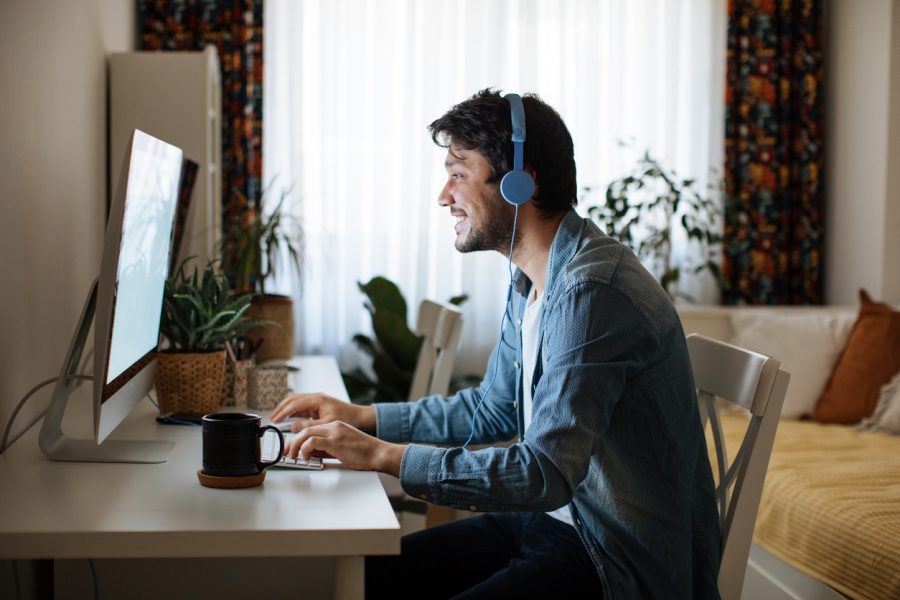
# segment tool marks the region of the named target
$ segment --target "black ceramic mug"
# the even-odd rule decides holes
[[[258,474],[268,467],[279,462],[284,453],[284,438],[280,430],[272,425],[260,426],[261,417],[255,414],[241,413],[214,413],[205,415],[202,419],[203,453],[202,460],[202,470],[204,474],[212,476],[250,476]],[[267,430],[273,430],[279,437],[279,453],[273,462],[261,462],[260,457],[260,439]]]

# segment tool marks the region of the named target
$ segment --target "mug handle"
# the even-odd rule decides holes
[[[264,435],[267,430],[272,430],[278,435],[279,441],[279,451],[275,459],[270,462],[257,462],[260,472],[267,468],[276,464],[281,460],[284,455],[284,437],[280,429],[272,425],[267,425],[258,429],[260,439]]]

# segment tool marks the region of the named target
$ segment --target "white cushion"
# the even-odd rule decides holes
[[[843,313],[819,312],[787,313],[748,310],[735,312],[730,316],[734,335],[731,343],[781,360],[781,368],[791,374],[782,412],[782,418],[796,418],[811,414],[847,341],[857,314],[852,312]]]
[[[879,398],[875,408],[871,416],[863,420],[858,427],[860,430],[877,431],[900,436],[900,371],[888,383],[882,386]]]

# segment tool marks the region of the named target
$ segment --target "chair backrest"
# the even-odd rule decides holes
[[[416,400],[427,395],[446,395],[447,393],[459,342],[463,322],[461,310],[453,305],[440,303],[429,300],[423,300],[420,305],[415,333],[424,337],[419,354],[410,389],[409,401]]]
[[[790,375],[781,369],[779,360],[729,344],[691,333],[687,340],[703,426],[710,422],[717,457],[718,483],[716,493],[721,521],[722,555],[718,583],[722,600],[739,600],[741,593],[763,485]],[[728,463],[724,438],[716,407],[716,396],[750,411],[750,421],[743,441],[732,463]]]

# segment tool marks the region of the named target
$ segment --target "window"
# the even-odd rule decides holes
[[[638,150],[648,149],[677,171],[705,183],[710,167],[721,166],[726,12],[725,3],[715,0],[451,0],[443,2],[407,0],[267,0],[265,20],[264,179],[282,187],[293,184],[307,239],[305,289],[298,313],[302,351],[338,353],[356,332],[371,330],[356,283],[380,273],[397,282],[407,299],[413,320],[419,301],[425,297],[443,300],[462,292],[469,293],[458,369],[467,372],[480,372],[496,339],[508,279],[505,260],[495,253],[458,254],[453,247],[453,218],[435,202],[444,180],[444,151],[433,145],[425,127],[453,105],[485,87],[538,94],[560,112],[574,137],[579,185],[600,188],[629,168]],[[618,140],[632,140],[637,151],[630,153],[619,147]]]

